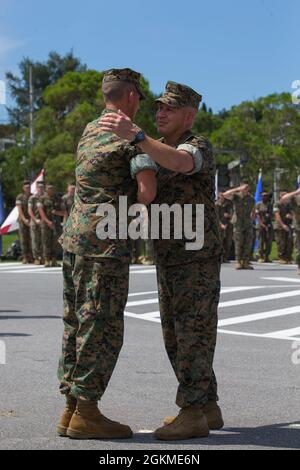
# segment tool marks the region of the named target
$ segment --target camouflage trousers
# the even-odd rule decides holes
[[[268,227],[268,230],[262,229],[259,230],[259,254],[260,258],[269,258],[269,256],[272,250],[272,245],[274,236],[274,232],[272,227]]]
[[[285,260],[289,261],[292,259],[293,249],[294,248],[293,237],[292,229],[290,227],[289,229],[289,233],[284,230],[276,230],[275,233],[275,237],[277,245],[278,253],[278,257]]]
[[[295,235],[295,242],[296,258],[296,262],[299,268],[300,266],[300,232],[299,230],[295,230],[294,237]]]
[[[233,226],[230,222],[226,227],[226,230],[222,231],[224,230],[221,231],[223,244],[223,261],[227,261],[230,259],[230,255],[233,237]]]
[[[19,234],[21,249],[22,257],[32,258],[31,246],[30,227],[22,223],[19,223]]]
[[[235,255],[237,261],[250,261],[251,254],[252,250],[253,238],[253,231],[252,226],[243,226],[235,225],[234,228]]]
[[[43,257],[46,259],[51,260],[56,258],[57,254],[57,236],[55,228],[53,229],[49,228],[45,222],[42,222],[41,225],[42,240],[43,252]]]
[[[128,295],[129,273],[129,266],[116,259],[84,257],[65,252],[63,260],[64,294],[64,313],[63,317],[64,329],[62,344],[62,352],[59,363],[58,376],[60,383],[60,390],[62,394],[70,394],[75,397],[80,397],[90,400],[100,400],[105,391],[116,364],[123,343],[124,313]]]
[[[30,230],[31,238],[31,242],[33,257],[36,260],[41,259],[43,256],[42,234],[42,233],[40,225],[32,224],[31,223]]]
[[[218,317],[217,312],[220,293],[220,258],[203,262],[197,261],[192,263],[169,267],[158,266],[157,271],[159,302],[165,347],[179,384],[176,400],[177,405],[181,408],[191,405],[204,406],[208,400],[218,400],[217,391],[217,383],[213,368],[213,362],[216,343]]]

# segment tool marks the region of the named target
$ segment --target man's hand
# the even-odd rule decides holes
[[[108,132],[112,132],[116,134],[123,139],[130,141],[130,142],[134,140],[136,135],[140,130],[131,120],[129,117],[120,110],[118,110],[118,113],[108,113],[102,116],[98,123],[101,127],[101,130]]]

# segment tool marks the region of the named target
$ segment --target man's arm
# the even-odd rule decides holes
[[[53,222],[48,219],[43,208],[42,204],[38,204],[38,210],[40,214],[42,220],[47,224],[49,228],[54,229],[54,225]]]
[[[231,197],[237,193],[243,191],[241,190],[245,189],[245,185],[243,185],[238,187],[237,187],[227,191],[223,193],[223,195],[226,199],[230,199]]]
[[[28,211],[29,215],[36,225],[39,225],[40,224],[40,220],[35,217],[33,212],[31,203],[29,203],[28,206]]]
[[[137,173],[136,176],[138,187],[137,199],[139,203],[147,205],[151,203],[155,199],[157,191],[157,186],[156,175],[153,170],[144,170]]]
[[[170,170],[180,173],[188,173],[193,171],[194,167],[194,159],[192,155],[186,151],[181,150],[177,150],[163,143],[146,136],[144,141],[138,143],[138,147],[143,151],[141,152],[148,154],[158,164]],[[108,113],[101,118],[99,122],[101,126],[102,130],[115,133],[122,138],[132,142],[140,129],[130,120],[130,118],[120,111],[117,113]]]
[[[19,215],[20,218],[25,225],[29,226],[30,224],[30,220],[27,219],[24,214],[21,204],[20,205],[17,201],[17,205],[16,203],[18,209]]]
[[[298,196],[300,193],[300,189],[299,187],[296,191],[289,193],[285,194],[287,195],[282,196],[281,201],[281,202],[285,203],[289,201],[292,197]]]

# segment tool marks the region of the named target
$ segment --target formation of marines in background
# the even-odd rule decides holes
[[[258,262],[263,263],[272,262],[270,256],[274,239],[277,245],[279,263],[284,265],[293,263],[293,252],[295,247],[296,255],[296,262],[298,266],[298,272],[300,276],[300,189],[293,192],[281,191],[277,203],[272,203],[272,194],[265,192],[261,192],[261,201],[256,204],[248,184],[243,184],[239,187],[220,193],[216,204],[218,212],[223,243],[223,262],[226,263],[230,260],[232,247],[234,242],[235,251],[236,269],[253,269],[251,262],[254,258],[254,252],[256,236],[258,236]]]
[[[49,184],[47,186],[42,182],[37,183],[37,190],[36,194],[31,194],[30,189],[30,181],[24,181],[23,188],[23,192],[17,196],[16,203],[19,213],[19,234],[23,264],[33,263],[36,265],[43,265],[46,267],[58,267],[57,258],[61,256],[61,249],[58,243],[58,237],[62,234],[63,226],[67,219],[74,201],[75,186],[71,184],[68,185],[67,193],[61,197],[55,190],[54,186]]]
[[[279,264],[293,264],[293,253],[295,249],[295,258],[298,268],[298,272],[300,276],[300,189],[293,192],[281,191],[277,203],[272,202],[272,193],[262,192],[261,201],[256,204],[248,185],[244,183],[240,187],[228,190],[219,194],[216,204],[223,247],[222,263],[229,263],[233,256],[233,246],[235,251],[236,269],[253,270],[251,263],[254,259],[255,242],[258,237],[258,261],[263,264],[272,262],[270,258],[273,242],[276,241]],[[65,223],[69,215],[74,201],[75,185],[69,183],[66,195],[60,196],[51,184],[46,186],[43,182],[37,183],[37,194],[30,194],[30,181],[24,181],[23,192],[17,196],[16,203],[19,210],[19,234],[23,264],[32,263],[49,267],[58,267],[57,258],[61,258],[61,247],[57,241],[61,234]],[[133,262],[137,262],[136,252],[141,253],[141,240],[137,240],[133,245]]]

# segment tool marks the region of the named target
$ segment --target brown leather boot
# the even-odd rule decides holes
[[[77,401],[76,399],[69,395],[67,395],[66,398],[66,406],[61,417],[59,422],[57,426],[57,433],[61,436],[66,437],[67,435],[67,430],[73,414],[75,412]]]
[[[206,405],[204,406],[203,411],[206,417],[209,429],[210,430],[218,430],[223,428],[224,427],[224,423],[221,410],[216,401],[208,401]],[[168,416],[164,418],[164,425],[168,425],[172,423],[176,418],[175,416]]]
[[[208,401],[203,409],[203,411],[207,419],[208,425],[210,430],[219,430],[223,428],[224,427],[224,423],[221,410],[216,401]]]
[[[130,427],[110,420],[100,413],[96,401],[90,401],[78,399],[76,409],[71,419],[67,432],[67,436],[76,439],[126,439],[132,437],[132,431]]]
[[[208,425],[207,420],[203,412],[203,408],[198,406],[188,406],[190,407],[183,408],[173,422],[160,428],[155,431],[154,435],[157,439],[164,440],[182,440],[194,438],[199,437],[207,437],[209,434],[209,429]]]
[[[254,270],[254,268],[250,263],[250,262],[246,260],[246,261],[243,262],[243,269],[248,270]]]

